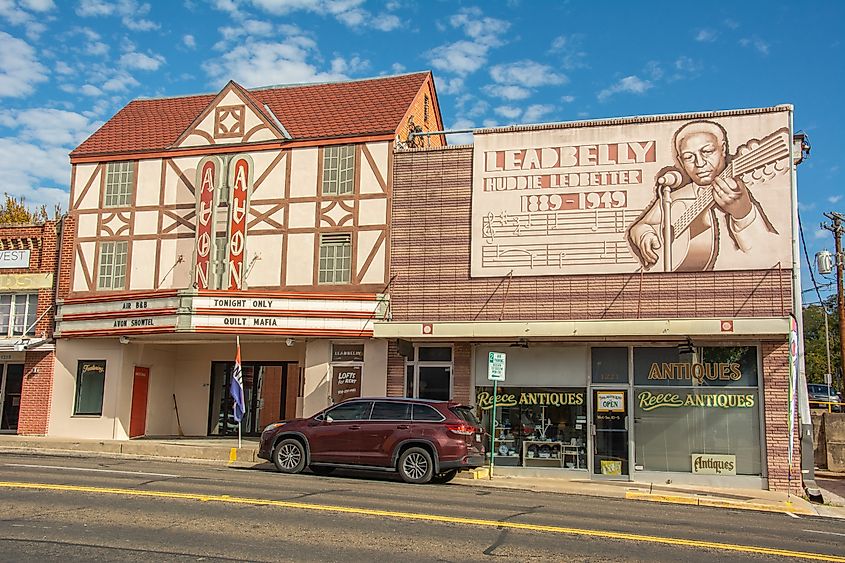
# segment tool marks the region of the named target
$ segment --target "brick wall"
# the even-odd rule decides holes
[[[72,253],[72,228],[69,237],[70,241],[62,240],[60,249],[60,232],[67,227],[68,219],[60,223],[49,221],[39,225],[0,225],[0,240],[5,248],[30,248],[30,266],[26,268],[3,270],[3,274],[38,273],[53,273],[53,287],[37,290],[38,300],[34,332],[36,338],[53,338],[55,311],[55,296],[63,276],[69,280],[70,259],[67,266],[63,265],[62,272],[57,270],[60,252]],[[26,353],[17,433],[24,435],[45,435],[48,429],[55,359],[54,351],[36,348]]]
[[[411,105],[404,119],[397,129],[397,134],[400,140],[405,141],[409,135],[408,117],[411,116],[415,125],[421,127],[423,131],[437,131],[443,129],[440,112],[432,85],[432,80],[430,77],[423,86]],[[418,146],[431,147],[442,147],[445,143],[445,136],[435,135],[427,135],[417,139]],[[425,119],[426,97],[428,101],[428,119]]]
[[[787,316],[791,309],[791,270],[633,274],[582,276],[547,276],[503,278],[470,278],[470,227],[471,217],[472,147],[404,151],[395,153],[391,237],[391,274],[396,276],[390,287],[393,321],[495,320],[594,319]]]
[[[54,351],[29,351],[26,355],[17,433],[21,435],[46,435],[48,431],[52,392],[55,357]]]
[[[455,342],[453,350],[453,382],[452,399],[470,405],[473,401],[471,395],[472,382],[471,375],[471,343],[465,342]],[[398,353],[395,340],[388,342],[387,375],[387,396],[396,397],[402,397],[406,395],[405,384],[405,358]]]
[[[789,380],[789,345],[785,340],[780,342],[762,342],[761,349],[763,363],[764,419],[766,454],[769,490],[786,491],[789,481],[788,449],[789,439],[788,404]],[[802,495],[800,461],[799,424],[796,418],[795,427],[795,435],[790,493],[798,495]]]

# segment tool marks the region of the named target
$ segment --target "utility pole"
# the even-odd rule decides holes
[[[824,213],[825,217],[831,220],[832,224],[822,223],[822,228],[830,231],[834,234],[835,246],[836,276],[837,296],[837,304],[839,324],[840,348],[840,376],[841,396],[845,397],[845,289],[843,286],[843,271],[845,259],[842,248],[842,236],[845,231],[843,224],[845,220],[845,215],[835,212]]]

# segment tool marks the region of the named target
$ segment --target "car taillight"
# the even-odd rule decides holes
[[[475,431],[475,427],[464,423],[459,424],[447,424],[446,426],[448,430],[454,433],[462,435],[472,435]]]

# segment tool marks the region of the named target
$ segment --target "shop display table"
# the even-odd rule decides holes
[[[546,440],[527,440],[522,443],[523,449],[523,467],[541,466],[555,466],[560,467],[564,445],[563,442]],[[549,453],[548,457],[542,457],[538,454],[531,457],[529,455],[529,449],[534,445],[539,452],[544,446],[549,449]],[[555,446],[557,449],[556,453],[554,450]]]

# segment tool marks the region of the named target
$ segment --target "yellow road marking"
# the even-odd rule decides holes
[[[0,488],[8,488],[62,491],[187,500],[263,506],[272,506],[295,509],[386,517],[399,519],[500,528],[592,537],[696,548],[716,549],[726,551],[845,563],[845,557],[825,554],[736,544],[636,534],[632,533],[594,530],[473,518],[339,506],[220,495],[206,495],[194,493],[185,493],[55,484],[14,482],[0,482]]]

